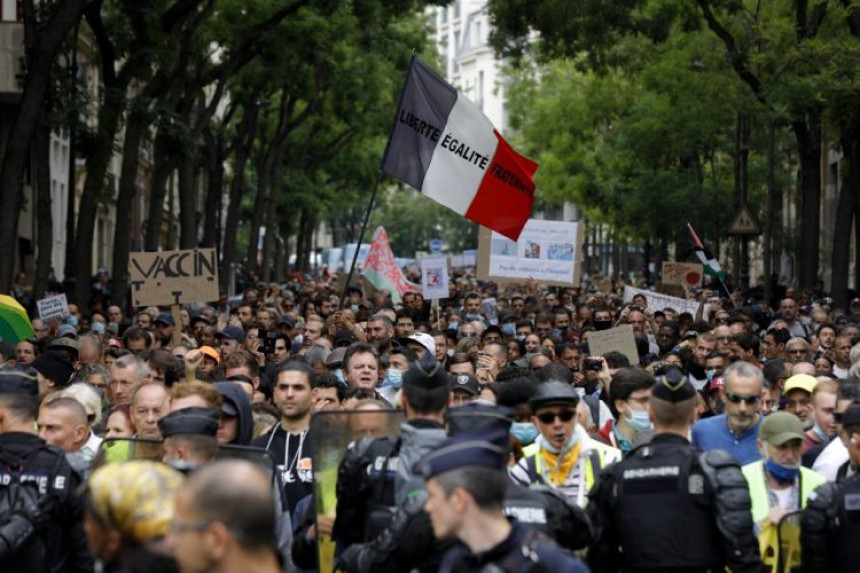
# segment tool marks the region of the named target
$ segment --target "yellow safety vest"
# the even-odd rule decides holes
[[[591,448],[588,452],[581,454],[586,456],[584,464],[584,476],[586,492],[590,491],[604,466],[620,459],[620,451],[617,449],[597,441],[592,440],[590,444]],[[531,475],[532,467],[538,476],[542,477],[545,470],[539,459],[539,446],[536,441],[523,449],[523,456],[526,460],[526,466]],[[544,480],[547,485],[551,485],[549,481]],[[608,464],[605,460],[609,460]]]
[[[799,513],[787,515],[780,523],[779,528],[770,523],[764,523],[771,508],[762,460],[742,466],[742,471],[748,483],[752,505],[753,522],[761,527],[758,537],[762,560],[772,573],[786,573],[793,568],[800,566],[800,542]],[[800,509],[805,508],[809,494],[827,481],[824,476],[805,467],[800,467]]]

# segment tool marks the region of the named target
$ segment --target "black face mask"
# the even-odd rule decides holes
[[[612,325],[612,320],[604,320],[598,321],[596,320],[593,322],[595,331],[600,331],[609,329]]]

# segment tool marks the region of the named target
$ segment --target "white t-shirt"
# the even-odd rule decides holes
[[[839,438],[832,440],[819,455],[814,462],[812,469],[821,474],[830,482],[835,482],[838,470],[843,464],[849,460],[849,455],[847,449]]]

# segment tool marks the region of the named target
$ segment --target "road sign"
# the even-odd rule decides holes
[[[437,253],[441,252],[442,248],[442,239],[431,239],[429,242],[429,248],[431,253]]]
[[[757,235],[761,233],[760,227],[749,208],[744,202],[739,208],[733,218],[731,223],[728,228],[728,233],[734,235]]]

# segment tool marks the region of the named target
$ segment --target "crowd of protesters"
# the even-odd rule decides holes
[[[58,323],[32,318],[35,338],[0,345],[0,472],[5,484],[38,480],[27,472],[29,451],[40,451],[40,475],[61,476],[31,499],[18,488],[0,508],[0,562],[6,570],[254,570],[319,570],[316,538],[330,535],[336,544],[337,566],[345,570],[483,570],[489,563],[506,564],[501,570],[527,570],[522,554],[551,568],[586,569],[573,550],[595,570],[638,569],[652,556],[640,543],[660,551],[661,568],[761,570],[840,570],[858,552],[848,543],[860,506],[844,501],[860,491],[856,470],[860,456],[860,299],[841,312],[830,300],[788,290],[774,307],[700,293],[697,313],[650,307],[644,294],[625,301],[619,291],[601,292],[593,286],[548,289],[531,280],[503,287],[480,283],[469,272],[454,279],[451,299],[432,302],[411,291],[395,303],[389,292],[354,285],[344,290],[335,277],[247,287],[238,302],[188,303],[175,315],[167,308],[140,308],[127,315],[119,305],[69,306],[70,318]],[[726,502],[745,509],[731,537],[718,518],[699,528],[685,515],[674,516],[661,485],[633,504],[628,477],[678,475],[649,465],[648,451],[668,452],[669,434],[678,459],[693,460],[693,452],[714,453],[686,469],[690,495],[720,509]],[[324,439],[311,423],[314,412],[343,410],[366,413],[338,468],[336,519],[316,513],[313,445]],[[638,358],[615,351],[598,356],[589,351],[589,334],[631,324]],[[159,443],[157,459],[111,463],[110,443]],[[232,447],[265,450],[274,462],[271,479],[249,462],[219,460],[219,451]],[[643,514],[632,532],[618,523],[618,504]],[[399,436],[389,436],[381,415],[396,412],[403,418]],[[716,530],[729,542],[684,535]],[[685,562],[689,550],[707,562]],[[649,523],[660,512],[673,520]]]

